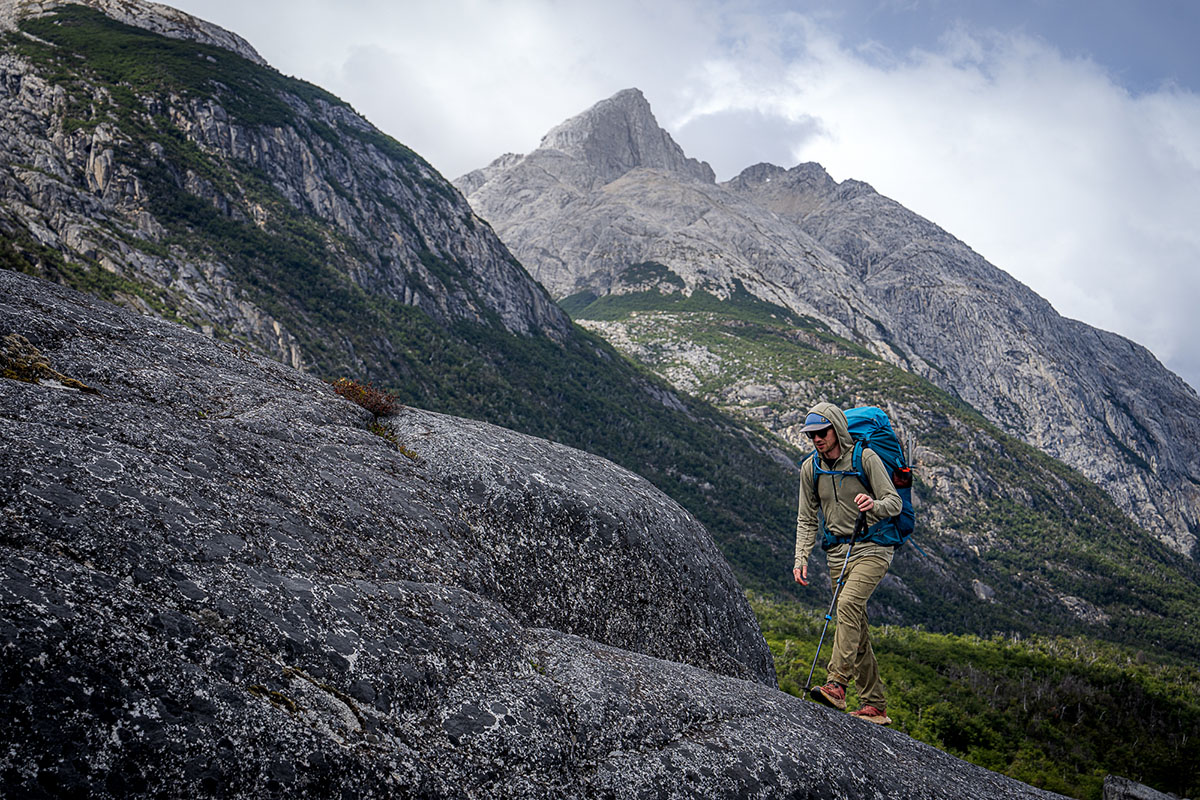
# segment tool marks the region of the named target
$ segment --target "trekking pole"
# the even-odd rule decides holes
[[[859,535],[866,527],[866,512],[860,512],[857,518],[853,534],[852,534],[843,567],[837,583],[834,588],[832,601],[830,607],[825,616],[825,621],[805,689],[806,694],[812,689],[812,679],[824,639],[835,608],[837,597],[844,582],[844,578],[848,565],[855,541]]]

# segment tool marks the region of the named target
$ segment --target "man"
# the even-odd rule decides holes
[[[865,531],[851,548],[850,541],[860,512],[866,515],[867,528],[879,521],[900,514],[903,504],[881,459],[867,447],[861,450],[861,468],[865,482],[854,473],[853,456],[854,446],[843,411],[831,403],[817,403],[808,414],[802,431],[812,439],[820,464],[814,483],[815,458],[808,458],[802,463],[797,521],[794,578],[800,584],[808,586],[808,560],[820,530],[834,592],[845,564],[844,583],[836,602],[836,624],[826,684],[811,690],[812,699],[842,711],[846,708],[846,688],[852,680],[857,684],[861,706],[853,715],[881,725],[889,724],[884,687],[879,675],[868,632],[867,601],[890,566],[895,548],[873,542]]]

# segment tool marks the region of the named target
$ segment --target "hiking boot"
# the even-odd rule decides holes
[[[884,711],[870,705],[866,705],[850,714],[853,716],[858,717],[879,725],[890,725],[892,720],[888,717]]]
[[[838,710],[846,710],[845,687],[835,682],[831,681],[822,686],[814,687],[810,692],[810,696],[815,701]]]

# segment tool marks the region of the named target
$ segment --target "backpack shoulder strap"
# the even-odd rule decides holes
[[[868,478],[862,464],[863,456],[863,442],[860,440],[855,442],[855,445],[852,456],[852,468],[856,476],[868,491],[872,491]]]

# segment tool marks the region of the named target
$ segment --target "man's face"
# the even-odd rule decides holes
[[[816,431],[810,433],[810,436],[818,453],[824,456],[837,444],[837,438],[832,426],[824,429]]]

